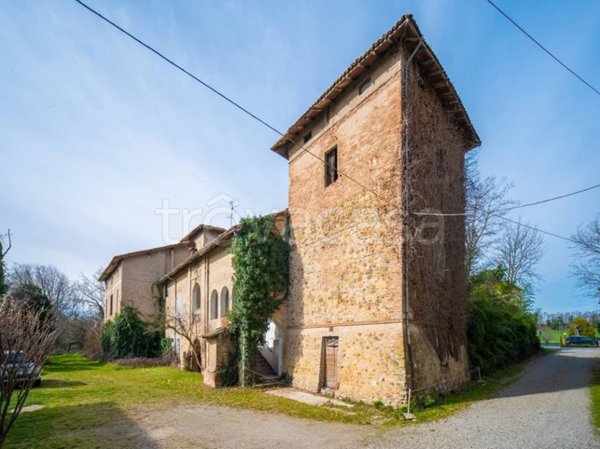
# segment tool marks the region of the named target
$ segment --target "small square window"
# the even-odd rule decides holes
[[[358,94],[360,95],[368,89],[368,88],[371,84],[371,78],[369,77],[360,83],[358,89]]]
[[[326,187],[337,181],[339,175],[338,171],[338,167],[337,146],[329,150],[325,155],[325,185]]]
[[[312,139],[312,131],[309,131],[306,135],[305,133],[303,140],[305,144]]]

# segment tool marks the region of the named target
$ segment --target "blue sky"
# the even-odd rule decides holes
[[[214,224],[228,225],[227,198],[235,198],[239,212],[266,213],[287,206],[287,161],[268,150],[278,137],[104,23],[71,0],[49,2],[0,0],[0,159],[3,173],[0,179],[0,229],[12,228],[15,240],[8,262],[52,263],[73,277],[106,264],[112,255],[162,244],[162,217],[155,212],[167,198],[171,207],[188,211],[192,218],[176,215],[170,219],[171,238],[181,236],[190,226],[208,218]],[[504,177],[515,185],[510,196],[525,203],[599,183],[600,153],[598,146],[600,99],[531,43],[483,0],[379,1],[109,1],[89,0],[89,4],[281,129],[286,129],[356,57],[403,15],[411,12],[453,81],[481,137],[480,167],[483,174]],[[600,86],[600,1],[526,1],[496,0],[499,5],[595,86]],[[577,289],[568,272],[573,255],[568,243],[548,237],[536,304],[547,311],[588,310],[597,306]],[[516,211],[513,215],[552,232],[568,236],[600,212],[600,190],[561,201]],[[218,212],[207,217],[208,209]]]

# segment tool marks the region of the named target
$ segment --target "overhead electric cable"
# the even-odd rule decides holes
[[[144,42],[123,28],[80,0],[73,0],[77,3],[133,40],[191,78],[246,114],[266,127],[280,136],[285,137],[287,141],[298,147],[323,163],[326,168],[330,166],[324,159],[310,151],[302,145],[296,142],[255,114],[208,83],[204,81],[175,62],[148,44]],[[377,192],[365,186],[361,183],[348,175],[337,169],[338,174],[347,178],[367,191],[377,196]]]
[[[565,194],[541,200],[520,205],[513,206],[496,211],[496,213],[502,213],[514,210],[533,206],[550,202],[569,197],[586,192],[592,190],[600,188],[600,183],[592,186],[579,190]],[[465,212],[457,213],[437,213],[417,212],[413,212],[410,214],[421,216],[464,216],[469,214]]]
[[[541,49],[580,81],[597,94],[600,95],[600,91],[592,85],[551,52],[537,40],[514,20],[491,0],[485,0],[493,7],[510,22],[518,29]]]
[[[282,132],[255,114],[208,83],[204,81],[163,54],[148,44],[144,42],[120,26],[80,0],[73,0],[80,5],[136,42],[191,78],[255,120],[285,139],[292,144],[297,146],[303,151],[309,154],[324,164],[325,168],[329,166],[326,160],[311,152],[307,148],[288,137]],[[600,91],[597,90],[544,47],[497,6],[490,0],[486,0],[496,9],[548,54],[581,81],[593,90],[600,95]],[[527,207],[560,199],[600,187],[600,184],[582,190],[559,196],[535,202],[504,209],[499,212],[503,212],[515,209]],[[338,169],[339,174],[347,178],[365,190],[378,196],[377,192],[365,186],[361,183]],[[462,216],[467,215],[464,213],[439,214],[431,213],[417,213],[413,215],[438,216]],[[552,236],[573,242],[573,240],[568,238],[544,231],[527,225],[522,225]],[[519,223],[502,216],[495,215],[499,218],[516,223]]]
[[[522,222],[510,219],[501,215],[492,214],[496,217],[509,222],[522,226],[553,237],[571,242],[572,243],[579,243],[574,240],[570,238],[563,236],[547,231],[541,229],[533,226],[522,223]]]

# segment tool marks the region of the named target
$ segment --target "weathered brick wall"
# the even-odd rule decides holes
[[[399,167],[400,149],[400,66],[397,53],[388,55],[370,74],[373,84],[359,96],[354,85],[330,107],[329,122],[324,116],[312,129],[312,140],[308,142],[307,149],[321,157],[336,144],[338,149],[340,179],[328,187],[324,187],[324,167],[322,162],[297,148],[290,151],[289,172],[290,177],[289,206],[294,247],[291,256],[291,282],[287,303],[287,327],[283,366],[298,388],[315,391],[320,387],[323,336],[339,336],[338,366],[339,396],[368,401],[383,400],[387,403],[398,404],[404,400],[405,388],[404,346],[402,327],[401,267],[398,242],[400,231],[399,209],[400,189]],[[346,174],[376,194],[368,192],[343,174]]]
[[[216,290],[220,298],[224,286],[229,290],[230,308],[232,303],[233,271],[229,247],[225,245],[213,249],[199,260],[192,263],[177,274],[174,279],[168,282],[168,295],[166,299],[166,310],[167,318],[175,316],[176,312],[175,305],[178,296],[180,300],[180,311],[187,323],[193,313],[197,316],[196,321],[197,325],[196,334],[199,341],[202,354],[202,367],[204,371],[204,380],[207,385],[214,386],[219,382],[215,377],[216,369],[227,361],[227,355],[231,349],[231,342],[225,337],[202,338],[202,335],[213,332],[219,328],[225,327],[227,323],[226,318],[220,317],[214,320],[210,318],[210,300],[212,291]],[[177,336],[173,330],[166,330],[167,337],[180,340],[180,365],[187,369],[190,360],[185,356],[191,349],[189,342],[182,336]],[[194,289],[197,284],[200,291],[201,308],[196,308],[194,301]]]
[[[105,314],[104,319],[105,321],[113,319],[116,314],[120,312],[120,304],[122,296],[121,292],[122,290],[122,261],[115,269],[105,282],[105,291],[104,296],[105,300],[104,309]],[[112,314],[111,311],[111,295],[112,297]]]
[[[197,281],[198,271],[197,267],[194,267],[193,274],[187,269],[178,273],[174,280],[169,283],[168,288],[168,294],[165,299],[165,313],[167,321],[168,319],[177,315],[176,308],[176,301],[179,296],[180,303],[180,312],[183,316],[188,317],[193,313],[198,313],[193,308],[191,302],[191,286]],[[186,366],[186,362],[184,355],[190,348],[188,341],[184,338],[179,336],[171,329],[167,329],[166,336],[174,340],[179,338],[180,342],[180,362],[181,366]]]
[[[415,373],[413,388],[449,389],[468,380],[468,362],[466,352],[466,285],[464,241],[465,234],[464,217],[454,217],[430,217],[411,220],[411,229],[422,231],[410,243],[408,270],[410,297],[411,346]],[[459,128],[455,125],[432,88],[413,63],[410,73],[408,102],[410,163],[409,168],[409,190],[411,210],[449,213],[464,212],[465,199],[464,186],[464,151],[466,146]]]
[[[190,254],[186,247],[178,247],[127,258],[122,261],[122,289],[120,302],[135,307],[146,321],[152,321],[155,317],[158,310],[158,306],[157,299],[152,291],[152,284],[177,264],[181,262]]]
[[[229,297],[229,308],[231,308],[233,296],[233,277],[232,256],[229,251],[229,247],[215,249],[205,256],[205,261],[209,263],[208,272],[208,283],[205,297],[209,302],[211,297],[212,292],[216,291],[219,298],[218,311],[219,309],[219,317],[216,319],[210,319],[210,311],[208,306],[206,309],[209,317],[208,324],[208,330],[209,332],[221,327],[225,327],[227,322],[225,317],[221,317],[221,296],[224,288],[228,289]]]

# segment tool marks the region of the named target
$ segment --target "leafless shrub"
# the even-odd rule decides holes
[[[31,389],[39,378],[39,373],[47,358],[53,346],[56,332],[54,315],[46,310],[37,308],[27,301],[13,299],[6,297],[0,301],[0,380],[1,384],[0,395],[0,448],[5,443],[7,435],[17,418]]]
[[[201,315],[193,312],[185,315],[187,315],[187,317],[180,313],[177,313],[173,315],[168,315],[166,321],[166,327],[182,337],[188,342],[193,357],[197,367],[201,370],[202,364],[201,349],[198,343],[199,332],[201,328]]]

